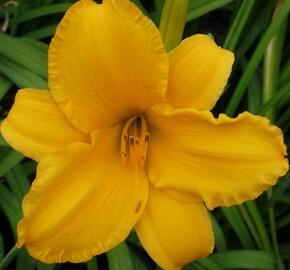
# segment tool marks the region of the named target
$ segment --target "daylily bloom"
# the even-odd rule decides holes
[[[282,132],[265,118],[245,112],[233,119],[221,114],[216,120],[210,112],[221,94],[229,76],[234,58],[233,53],[218,47],[208,35],[195,35],[186,39],[175,49],[168,54],[164,50],[162,40],[156,27],[128,0],[108,0],[101,4],[97,4],[91,0],[80,0],[70,8],[59,25],[49,49],[49,90],[23,89],[18,92],[12,109],[0,129],[6,140],[17,150],[38,162],[36,179],[23,202],[24,216],[18,226],[18,247],[25,246],[33,257],[47,263],[69,262],[83,262],[98,254],[108,251],[124,240],[133,228],[150,256],[164,269],[178,269],[194,259],[206,256],[213,251],[214,241],[212,226],[207,210],[220,206],[230,206],[255,198],[272,185],[289,169]]]

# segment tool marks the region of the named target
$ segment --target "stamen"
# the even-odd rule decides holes
[[[130,125],[134,122],[137,117],[136,115],[128,120],[123,128],[121,143],[121,158],[123,163],[125,163],[127,159],[128,154],[127,149],[127,143],[129,136],[128,132]]]
[[[148,146],[150,139],[150,134],[148,131],[148,127],[145,118],[142,116],[134,116],[128,120],[124,126],[121,139],[121,152],[122,162],[125,163],[130,157],[130,163],[134,165],[139,165],[143,166],[145,164],[147,155]]]
[[[141,154],[141,165],[144,165],[145,164],[148,148],[151,136],[148,132],[147,134],[146,132],[144,142]]]
[[[121,145],[121,154],[122,162],[124,163],[126,161],[127,157],[127,146],[128,134],[124,133],[122,134]]]
[[[132,164],[136,163],[134,162],[136,158],[135,152],[134,141],[134,136],[130,136],[129,139],[129,144],[130,158],[131,164]]]

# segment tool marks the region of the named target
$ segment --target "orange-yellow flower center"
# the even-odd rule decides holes
[[[131,164],[136,165],[144,166],[147,157],[147,153],[148,147],[150,140],[150,135],[146,121],[143,116],[134,116],[127,121],[123,128],[121,140],[121,155],[123,163],[130,161]]]

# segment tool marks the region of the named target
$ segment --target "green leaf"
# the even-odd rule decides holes
[[[252,250],[242,250],[238,251],[227,251],[211,255],[208,257],[217,264],[223,269],[243,269],[264,270],[276,270],[275,265],[275,260],[272,254],[260,251]]]
[[[30,184],[28,179],[24,172],[24,171],[21,164],[19,162],[17,165],[5,174],[6,180],[7,178],[7,183],[14,195],[15,195],[21,204],[22,201],[24,196],[27,192],[29,188]]]
[[[26,175],[29,175],[35,172],[36,170],[37,165],[35,161],[31,160],[28,161],[23,164],[23,169]]]
[[[34,39],[42,39],[47,38],[53,36],[56,30],[57,26],[57,24],[52,24],[32,31],[24,34],[25,37],[33,38]]]
[[[3,137],[1,133],[0,136],[0,146],[3,147],[10,147],[10,146]]]
[[[226,242],[224,234],[221,227],[220,226],[213,215],[211,213],[210,216],[213,226],[214,234],[215,238],[215,242],[216,248],[219,252],[222,251],[226,250]]]
[[[32,47],[33,47],[41,52],[47,57],[48,53],[49,45],[43,42],[30,38],[25,37],[21,37],[17,39],[22,40],[20,41],[24,42],[28,44]]]
[[[1,231],[0,233],[0,261],[2,261],[4,257],[5,254],[4,243],[3,237]]]
[[[281,256],[289,261],[289,254],[290,246],[290,242],[286,243],[280,244],[280,250]]]
[[[267,26],[270,23],[273,9],[274,5],[276,1],[274,0],[268,0],[261,4],[262,5],[257,8],[259,8],[255,15],[256,15],[254,21],[250,21],[246,27],[247,29],[246,33],[243,37],[243,38],[240,42],[238,49],[238,57],[240,56],[244,56],[245,54],[261,34],[264,33]]]
[[[16,229],[18,222],[20,219],[22,215],[21,210],[21,205],[15,196],[10,192],[8,188],[1,184],[0,187],[0,207],[6,216],[9,222],[14,234],[15,240],[16,238]]]
[[[228,208],[222,207],[221,210],[224,215],[225,216],[235,232],[237,236],[244,248],[249,249],[253,248],[254,246],[252,239],[244,222],[237,208],[235,207],[230,207]]]
[[[12,86],[13,84],[10,80],[2,76],[0,76],[0,100],[2,99]]]
[[[256,243],[259,248],[259,249],[263,250],[263,246],[262,242],[260,238],[260,236],[257,230],[257,228],[250,215],[247,208],[246,208],[244,204],[242,204],[237,206],[243,218],[243,219],[247,225],[249,230],[250,231],[252,236]]]
[[[287,16],[290,9],[290,0],[285,0],[282,5],[277,15],[273,20],[257,46],[254,53],[251,58],[247,67],[241,78],[227,107],[226,112],[227,115],[232,116],[235,112],[240,103],[241,100],[247,88],[247,86],[261,60],[269,42],[276,33],[281,25],[284,21]]]
[[[183,270],[209,270],[195,262],[190,264],[186,266],[185,266]]]
[[[98,265],[96,257],[93,257],[91,260],[86,263],[87,269],[88,270],[98,270]]]
[[[26,11],[19,15],[18,19],[18,23],[26,22],[26,21],[37,18],[49,15],[51,15],[59,13],[64,13],[70,6],[71,8],[72,3],[58,3],[60,4],[56,4],[48,5],[44,6],[29,10]]]
[[[155,8],[155,11],[150,13],[150,16],[153,21],[154,21],[157,26],[161,25],[160,24],[160,20],[165,0],[153,0]]]
[[[30,43],[22,39],[15,38],[8,35],[0,32],[0,54],[10,60],[40,75],[44,78],[47,78],[47,55],[38,49],[38,47],[34,46]]]
[[[55,269],[55,265],[53,264],[45,264],[38,261],[36,261],[36,268],[39,270],[51,270]]]
[[[187,22],[188,21],[195,19],[208,13],[214,10],[222,7],[234,1],[235,0],[196,0],[194,1],[190,1],[189,4],[189,10],[187,18]]]
[[[18,152],[17,152],[13,150],[9,150],[5,155],[1,157],[0,162],[0,178],[17,164],[24,159],[24,156]]]
[[[258,111],[262,105],[262,87],[260,79],[258,74],[256,73],[255,72],[248,86],[248,111],[254,114],[257,114],[258,112]],[[247,67],[243,66],[243,70]]]
[[[290,115],[290,107],[280,116],[282,117],[278,118],[277,124],[278,126],[282,126],[288,123],[289,123]]]
[[[277,230],[280,230],[290,225],[290,213],[288,214],[287,214],[279,219],[276,223]]]
[[[209,258],[203,258],[205,259],[201,259],[197,261],[197,263],[209,270],[223,270],[218,264]]]
[[[290,196],[288,196],[284,194],[278,194],[280,195],[276,198],[274,199],[278,202],[282,202],[280,203],[288,204],[290,207]]]
[[[290,81],[290,58],[283,67],[283,69],[281,71],[281,75],[279,79],[279,84],[282,85]]]
[[[16,258],[16,270],[31,270],[35,269],[35,264],[36,264],[34,259],[29,255],[25,249],[20,249]]]
[[[144,6],[140,0],[132,0],[133,3],[147,16],[149,16],[149,15]]]
[[[289,95],[290,89],[290,80],[289,82],[276,92],[276,94],[274,95],[262,106],[258,112],[258,114],[263,115],[264,115],[272,108],[277,105],[285,99],[285,97]]]
[[[0,56],[0,71],[20,88],[31,88],[48,89],[47,81],[35,73],[22,66],[7,59],[2,56]]]
[[[134,269],[130,253],[127,245],[126,242],[121,243],[121,244],[110,251],[106,253],[108,259],[109,267],[110,270],[134,270]]]
[[[249,202],[245,202],[245,204],[251,216],[254,221],[261,239],[265,251],[270,252],[272,248],[271,247],[271,246],[268,234],[264,221],[255,201],[247,201]]]
[[[241,33],[247,21],[247,19],[250,13],[255,2],[255,0],[244,0],[242,2],[238,12],[229,30],[225,40],[224,45],[223,47],[229,50],[234,51],[235,48],[239,39]]]

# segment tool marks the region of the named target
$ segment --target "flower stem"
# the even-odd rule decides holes
[[[5,270],[13,260],[17,254],[19,250],[20,249],[18,249],[14,246],[3,259],[0,264],[0,270]]]
[[[159,29],[164,41],[165,50],[169,51],[176,47],[181,41],[185,25],[187,19],[188,5],[188,0],[166,0],[163,9]]]

